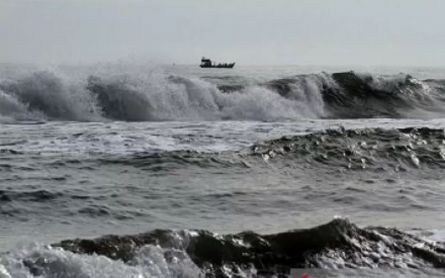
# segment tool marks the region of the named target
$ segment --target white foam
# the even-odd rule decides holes
[[[33,278],[35,273],[42,278],[57,278],[59,277],[70,278],[150,278],[154,277],[165,278],[176,277],[193,278],[202,276],[200,270],[190,259],[187,254],[182,251],[173,249],[165,249],[155,246],[149,246],[143,247],[132,261],[125,263],[119,260],[112,260],[104,256],[94,255],[77,254],[58,248],[37,244],[35,245],[21,248],[2,255],[0,258],[0,278]]]
[[[4,92],[0,92],[0,115],[21,119],[32,114],[38,121],[42,118],[69,120],[87,120],[92,121],[99,120],[101,111],[105,111],[104,106],[111,105],[111,109],[118,105],[117,109],[122,109],[117,114],[119,120],[187,120],[219,120],[223,119],[272,121],[282,119],[317,118],[323,115],[323,102],[317,83],[313,81],[302,82],[292,87],[293,99],[287,99],[272,91],[263,87],[253,85],[232,93],[223,93],[214,84],[196,77],[173,76],[169,74],[156,72],[144,75],[104,75],[98,77],[99,83],[109,90],[102,100],[110,103],[97,103],[94,94],[87,90],[88,80],[88,75],[81,77],[71,77],[59,72],[51,71],[41,71],[15,80],[0,83]]]
[[[0,114],[2,118],[21,120],[43,120],[105,121],[110,119],[127,121],[183,121],[246,120],[271,121],[326,118],[334,115],[330,115],[329,104],[324,102],[323,91],[326,87],[342,91],[330,75],[325,73],[294,76],[284,80],[287,92],[282,95],[260,81],[249,81],[249,76],[243,76],[243,81],[226,77],[229,83],[221,85],[240,85],[240,88],[231,92],[222,92],[210,78],[200,77],[196,73],[180,72],[173,73],[163,70],[120,72],[115,68],[111,68],[107,71],[99,71],[94,69],[84,70],[78,69],[67,72],[54,68],[49,70],[18,74],[0,82]],[[441,95],[433,86],[402,74],[389,76],[359,74],[374,90],[382,90],[401,97],[408,105],[399,107],[389,107],[405,117],[426,118],[442,116],[445,112],[442,106]],[[93,79],[98,86],[99,93],[87,87]],[[345,113],[354,113],[355,107],[345,107]],[[409,81],[412,86],[403,86]]]

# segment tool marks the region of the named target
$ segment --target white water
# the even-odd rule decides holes
[[[323,104],[317,85],[310,82],[304,87],[293,87],[293,102],[270,90],[263,87],[253,85],[229,94],[221,92],[216,85],[197,77],[173,76],[167,73],[158,73],[134,76],[126,74],[98,76],[99,84],[107,89],[106,103],[99,103],[94,95],[87,90],[88,80],[87,76],[80,78],[71,78],[59,72],[38,71],[16,79],[0,80],[0,116],[16,120],[58,120],[95,121],[108,116],[103,114],[108,108],[115,111],[117,119],[145,121],[156,120],[219,120],[223,119],[272,121],[280,119],[318,118],[324,115]]]
[[[172,249],[166,249],[156,246],[149,245],[141,248],[133,260],[128,263],[116,260],[112,260],[104,256],[96,255],[75,254],[60,248],[56,248],[49,246],[35,244],[28,246],[23,246],[0,256],[0,278],[35,278],[38,273],[38,277],[51,278],[136,278],[174,278],[178,277],[189,278],[201,277],[201,270],[194,264],[186,253],[180,250]],[[35,273],[30,272],[30,268],[34,269]],[[168,253],[169,260],[166,259],[166,253]],[[27,261],[27,265],[23,264]]]
[[[199,120],[203,121],[224,120],[249,120],[266,121],[312,119],[331,117],[321,92],[323,84],[333,88],[337,85],[327,73],[295,76],[298,72],[294,73],[290,72],[273,78],[255,68],[248,71],[195,72],[194,68],[153,68],[149,70],[142,68],[123,69],[118,67],[110,67],[105,70],[92,67],[71,69],[55,68],[43,70],[38,69],[23,71],[19,70],[4,72],[0,76],[0,121],[5,122],[31,120],[35,121],[50,120],[101,121],[112,119],[136,121],[160,121],[171,120],[182,121]],[[421,86],[421,91],[403,92],[412,104],[420,109],[405,112],[407,117],[422,118],[430,118],[444,112],[430,106],[438,96],[434,89],[419,81]],[[406,76],[400,75],[375,77],[373,85],[376,89],[394,89]],[[284,97],[263,83],[282,77],[293,77],[293,82],[289,83],[289,89]],[[222,92],[220,86],[241,86],[231,92]],[[93,90],[91,84],[97,85]]]

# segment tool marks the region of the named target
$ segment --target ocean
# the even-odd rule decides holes
[[[415,277],[444,277],[445,263],[445,69],[438,68],[286,66],[237,66],[233,69],[201,69],[197,66],[169,65],[160,66],[112,63],[87,66],[39,66],[0,64],[0,278],[11,278],[182,277]]]

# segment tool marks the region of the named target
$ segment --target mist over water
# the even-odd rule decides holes
[[[445,125],[444,117],[445,69],[349,69],[286,67],[242,67],[232,70],[205,70],[189,66],[98,65],[94,66],[45,68],[10,66],[0,68],[0,235],[0,277],[267,277],[302,272],[329,278],[339,273],[346,277],[378,277],[391,272],[396,277],[442,276],[445,259],[444,233]]]

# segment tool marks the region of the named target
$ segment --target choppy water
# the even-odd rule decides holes
[[[358,276],[379,277],[390,274],[394,277],[442,276],[445,265],[445,204],[445,135],[444,88],[439,69],[407,69],[409,75],[387,70],[380,73],[323,72],[310,68],[243,68],[235,70],[206,71],[187,67],[109,67],[39,69],[9,66],[2,68],[0,79],[0,277],[270,277],[279,273],[297,277],[306,272],[314,277]]]

